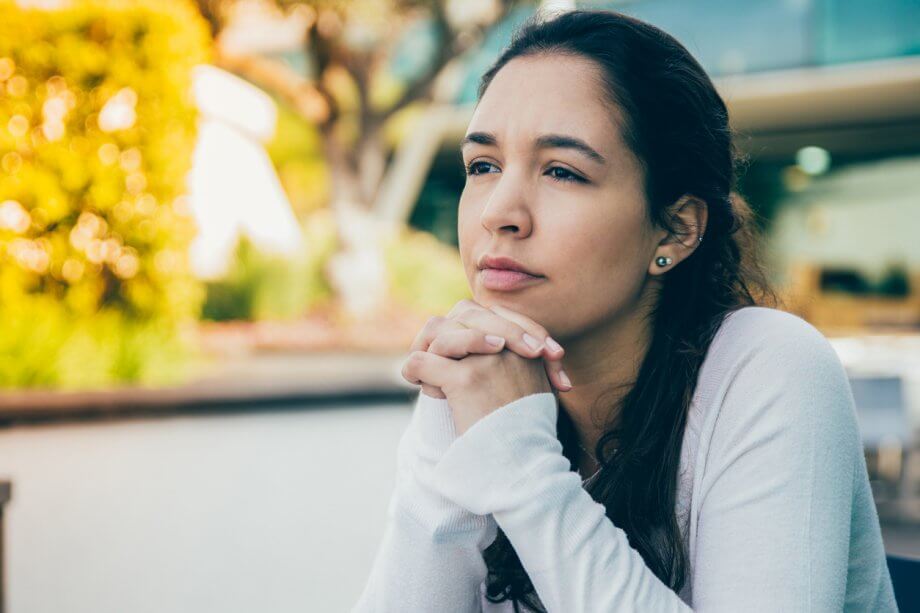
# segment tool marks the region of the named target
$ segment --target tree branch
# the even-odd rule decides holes
[[[459,33],[453,30],[446,16],[445,0],[434,0],[431,4],[432,15],[438,32],[440,44],[435,53],[434,59],[425,74],[408,86],[397,102],[383,112],[383,116],[390,116],[410,104],[428,95],[432,84],[443,69],[451,60],[467,51],[473,43],[481,40],[484,31],[481,27],[475,36],[467,37],[468,42],[462,45],[459,44]],[[499,3],[501,8],[495,20],[486,27],[492,26],[502,21],[518,4],[518,0],[503,0]]]
[[[281,62],[260,56],[231,54],[219,49],[216,59],[216,65],[243,77],[260,87],[276,95],[287,103],[302,117],[309,122],[322,125],[330,121],[337,111],[335,100],[314,83],[306,79]]]

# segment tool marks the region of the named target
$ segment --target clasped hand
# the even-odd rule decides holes
[[[457,436],[461,435],[475,422],[508,403],[531,394],[552,391],[551,385],[562,391],[569,391],[572,387],[561,367],[564,350],[555,343],[544,328],[529,318],[509,309],[496,305],[487,308],[471,300],[461,300],[446,317],[437,316],[430,318],[413,342],[401,372],[403,377],[411,383],[421,385],[423,393],[436,398],[448,399]]]

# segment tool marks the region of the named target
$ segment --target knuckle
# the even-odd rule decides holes
[[[432,353],[439,355],[444,355],[444,353],[447,349],[447,344],[444,336],[442,335],[435,338],[429,346],[427,352]]]
[[[447,318],[437,315],[435,315],[428,318],[425,325],[424,330],[434,330],[438,328],[443,322]]]
[[[532,335],[540,335],[538,338],[544,337],[549,335],[547,330],[541,325],[531,318],[518,312],[512,312],[506,308],[498,305],[494,305],[489,309],[501,316],[507,319],[510,312],[514,314],[515,322],[521,329],[528,332]]]
[[[416,351],[412,351],[407,357],[402,366],[402,373],[405,378],[414,378],[413,376],[419,365],[420,361],[418,355],[422,352]]]
[[[413,351],[407,358],[404,363],[401,372],[403,377],[408,381],[415,384],[419,383],[419,378],[417,375],[420,369],[422,356],[425,352],[417,351]]]
[[[413,350],[422,350],[426,349],[432,338],[436,335],[437,331],[445,319],[440,316],[430,316],[420,331],[416,336],[410,348]]]
[[[410,351],[420,350],[425,344],[426,332],[424,328],[415,336],[409,348]]]
[[[470,309],[457,315],[454,321],[463,325],[466,327],[481,330],[491,329],[495,328],[492,319],[483,315],[483,311],[478,309]]]
[[[448,316],[449,317],[455,316],[455,315],[468,309],[473,308],[474,303],[468,299],[460,299],[452,308]]]

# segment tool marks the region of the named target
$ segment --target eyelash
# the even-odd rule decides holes
[[[568,178],[563,178],[556,176],[550,176],[555,181],[565,183],[565,182],[588,183],[585,179],[560,166],[554,166],[549,170],[557,169],[561,170],[568,174]],[[473,168],[480,164],[493,165],[489,163],[481,161],[476,161],[464,165],[466,174],[470,176],[476,176],[482,173],[474,173]]]

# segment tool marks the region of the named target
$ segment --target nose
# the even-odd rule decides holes
[[[530,234],[532,230],[532,216],[528,204],[529,191],[522,178],[516,178],[513,173],[507,171],[502,173],[490,193],[481,214],[481,222],[484,228],[493,233],[510,232],[522,238]]]

